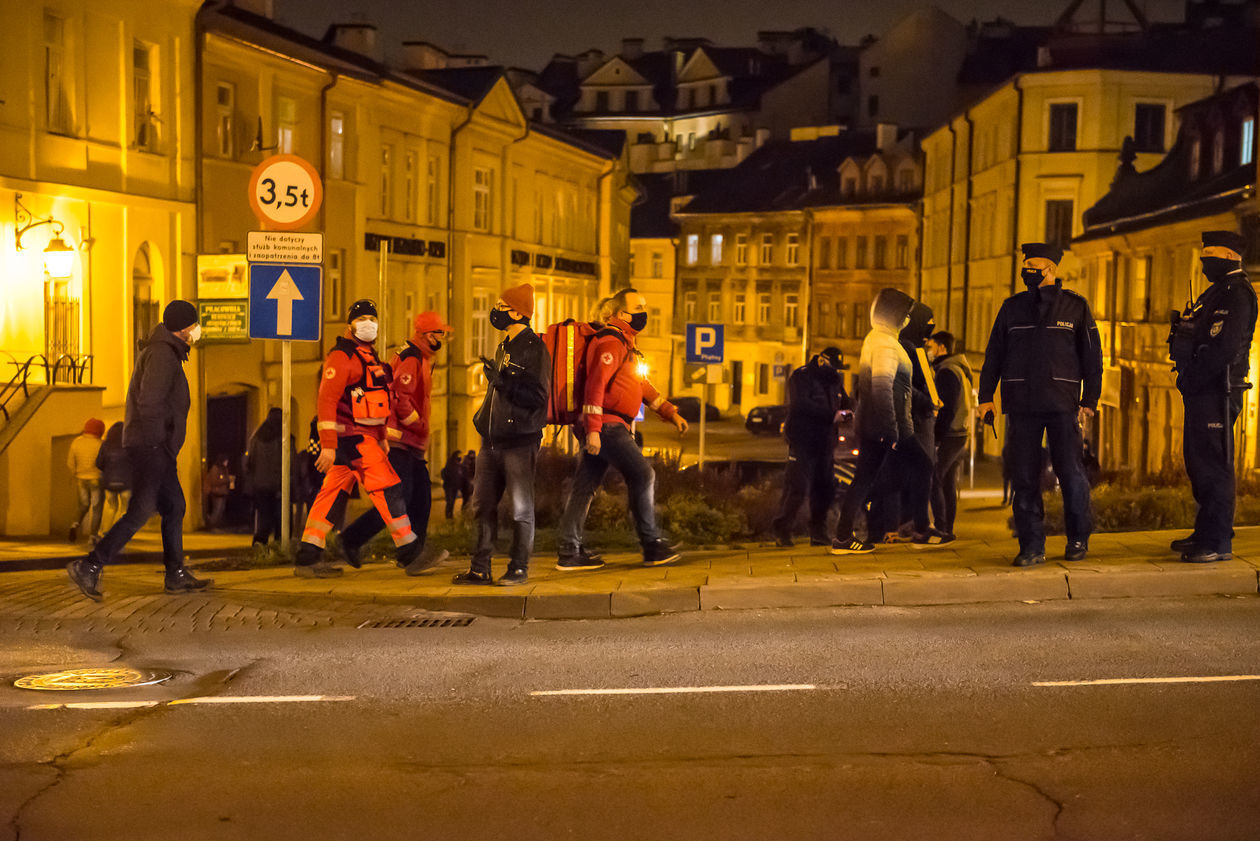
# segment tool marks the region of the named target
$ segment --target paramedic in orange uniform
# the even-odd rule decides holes
[[[421,547],[408,518],[400,482],[387,457],[386,426],[391,414],[390,369],[376,355],[374,344],[377,334],[377,308],[371,300],[358,300],[349,308],[347,332],[338,339],[325,361],[317,403],[317,429],[321,448],[314,467],[326,475],[309,513],[298,553],[295,574],[302,577],[332,578],[341,574],[341,568],[321,559],[329,531],[342,519],[350,490],[356,481],[360,483],[386,524],[395,545],[398,565],[406,567],[418,558]]]

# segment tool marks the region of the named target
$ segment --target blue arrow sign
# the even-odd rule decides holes
[[[307,341],[319,341],[321,334],[321,301],[322,267],[316,265],[249,264],[249,336],[253,338]]]
[[[686,328],[686,338],[687,362],[695,364],[720,363],[724,361],[724,325],[718,324],[703,324],[687,323]]]

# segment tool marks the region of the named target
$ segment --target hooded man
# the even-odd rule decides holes
[[[107,565],[154,513],[160,514],[166,593],[179,594],[206,588],[212,581],[196,579],[185,567],[182,546],[182,521],[187,507],[178,474],[177,458],[185,439],[191,392],[181,363],[188,361],[190,348],[201,335],[197,309],[191,302],[176,299],[164,308],[162,323],[156,325],[139,354],[126,397],[123,443],[133,466],[133,490],[126,513],[108,531],[85,558],[73,561],[66,567],[70,578],[86,597],[100,602],[99,580],[103,566]]]
[[[935,378],[925,346],[935,327],[933,311],[921,302],[914,302],[909,321],[899,334],[899,341],[912,362],[911,409],[914,431],[913,439],[900,444],[872,494],[870,539],[898,543],[901,524],[908,520],[912,525],[911,541],[918,547],[939,546],[945,538],[930,531],[929,502],[935,458],[934,428],[936,415],[941,402],[935,386]]]
[[[842,376],[843,354],[838,347],[828,347],[811,358],[807,364],[793,371],[788,380],[788,413],[784,429],[788,452],[780,511],[773,523],[777,544],[784,547],[792,547],[792,528],[803,500],[808,495],[810,503],[810,543],[814,546],[828,546],[825,521],[835,495],[834,454],[837,443],[837,424],[845,395]]]
[[[500,500],[507,495],[514,529],[507,570],[497,583],[511,585],[527,582],[535,535],[535,510],[534,499],[536,464],[546,418],[551,372],[550,357],[542,340],[529,326],[536,307],[532,285],[527,283],[504,289],[488,317],[491,326],[504,334],[492,360],[481,357],[487,388],[486,396],[472,423],[483,441],[476,457],[472,504],[476,526],[476,536],[469,571],[455,575],[451,581],[459,585],[493,585],[492,564]]]
[[[430,433],[430,406],[434,358],[454,329],[435,312],[428,311],[415,315],[412,337],[391,361],[392,379],[391,386],[393,411],[386,428],[386,436],[389,443],[388,460],[398,477],[408,516],[420,547],[425,544],[432,503],[431,479],[426,457]],[[374,507],[342,530],[342,547],[349,564],[360,567],[359,551],[385,526],[380,514]],[[405,568],[407,575],[416,575],[443,559],[448,553],[442,552],[412,563]]]
[[[605,328],[594,335],[587,345],[585,386],[581,427],[586,442],[559,525],[557,570],[568,571],[600,568],[604,564],[598,555],[590,555],[583,545],[583,527],[593,498],[610,466],[620,471],[627,484],[630,510],[642,550],[644,566],[659,566],[677,561],[681,555],[663,538],[657,526],[654,505],[655,474],[633,438],[630,426],[645,402],[664,420],[673,424],[681,434],[688,426],[675,407],[666,401],[639,370],[635,338],[646,328],[648,316],[645,297],[630,287],[615,293],[606,304],[610,315]]]
[[[1246,245],[1243,236],[1231,231],[1210,231],[1202,233],[1202,269],[1211,285],[1181,314],[1174,314],[1170,351],[1177,373],[1176,386],[1183,396],[1184,414],[1183,448],[1186,470],[1198,508],[1193,534],[1172,542],[1172,549],[1181,552],[1183,562],[1206,563],[1232,558],[1232,531],[1235,503],[1235,481],[1232,431],[1242,406],[1250,358],[1250,348],[1257,316],[1257,296],[1241,264]]]
[[[1082,464],[1082,426],[1094,415],[1101,391],[1102,365],[1100,338],[1088,303],[1082,296],[1063,288],[1055,273],[1063,252],[1057,245],[1027,242],[1021,246],[1024,256],[1021,277],[1028,290],[1013,295],[1002,304],[991,332],[980,377],[978,414],[983,418],[994,411],[993,397],[1000,380],[1003,412],[1007,415],[1007,450],[1012,489],[1014,519],[1020,547],[1012,565],[1026,567],[1046,562],[1041,483],[1043,437],[1048,441],[1051,461],[1063,495],[1067,541],[1063,560],[1078,561],[1086,556],[1092,527],[1089,486]]]
[[[852,532],[858,510],[864,506],[877,478],[891,455],[900,445],[913,440],[914,428],[911,410],[912,366],[911,359],[899,341],[899,333],[908,324],[914,303],[911,297],[897,289],[883,288],[877,295],[871,307],[871,329],[863,341],[860,357],[855,422],[859,451],[854,477],[845,495],[830,552],[837,555],[870,553],[875,548],[872,543],[858,540]]]
[[[300,577],[325,578],[341,576],[342,568],[321,559],[332,524],[342,520],[350,491],[358,481],[387,526],[395,545],[397,564],[405,569],[419,558],[421,546],[408,517],[401,484],[387,456],[386,426],[393,413],[390,387],[392,370],[378,358],[374,346],[378,330],[376,303],[364,299],[356,301],[347,312],[347,329],[325,359],[317,400],[317,429],[320,451],[314,467],[326,475],[309,511],[293,572]],[[360,563],[357,553],[346,560],[357,569]]]

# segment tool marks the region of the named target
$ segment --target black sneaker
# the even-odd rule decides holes
[[[643,566],[653,567],[670,564],[680,559],[681,555],[677,550],[663,539],[657,539],[644,548],[643,557]]]
[[[1230,551],[1218,552],[1206,549],[1196,548],[1183,554],[1181,558],[1182,562],[1201,564],[1228,560],[1232,558],[1232,554]]]
[[[600,555],[590,555],[584,547],[579,547],[577,554],[560,554],[555,568],[562,571],[592,570],[602,568],[605,564]]]
[[[1064,560],[1072,562],[1082,560],[1086,557],[1088,549],[1087,543],[1083,541],[1069,541],[1066,546]]]
[[[913,535],[911,541],[913,546],[917,548],[935,548],[943,546],[954,540],[952,536],[947,537],[943,535],[933,532],[918,534]]]
[[[294,575],[298,577],[323,579],[343,576],[343,572],[340,567],[326,561],[321,560],[311,564],[297,564],[294,569]]]
[[[526,583],[528,579],[528,575],[527,570],[519,568],[512,568],[510,567],[504,575],[498,580],[498,584],[503,585],[513,585]]]
[[[469,571],[457,574],[452,577],[452,583],[458,585],[492,585],[495,583],[491,574],[469,570]]]
[[[450,554],[448,550],[440,550],[436,551],[424,551],[414,560],[403,568],[407,576],[417,576],[446,560]]]
[[[67,564],[66,571],[71,581],[76,585],[83,595],[94,601],[100,602],[103,598],[98,588],[101,572],[101,566],[93,562],[92,555],[85,558],[73,560]]]
[[[165,578],[165,592],[172,595],[193,592],[204,589],[213,584],[213,579],[198,579],[186,568],[182,568],[175,572],[167,574]]]
[[[851,535],[844,539],[837,538],[831,542],[829,552],[833,555],[866,554],[874,551],[875,547],[873,544],[864,542]]]
[[[1018,567],[1027,567],[1045,563],[1046,559],[1044,551],[1022,550],[1013,560],[1012,565]]]
[[[362,557],[363,546],[344,542],[341,545],[341,551],[346,564],[355,569],[361,569],[363,564]]]

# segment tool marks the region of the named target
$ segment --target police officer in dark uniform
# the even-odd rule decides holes
[[[1052,464],[1062,489],[1067,533],[1065,560],[1074,561],[1085,558],[1092,527],[1088,481],[1082,465],[1081,427],[1094,415],[1101,390],[1102,362],[1099,334],[1087,301],[1077,293],[1064,289],[1055,275],[1063,250],[1052,243],[1025,243],[1021,247],[1024,257],[1021,278],[1028,288],[1004,301],[991,332],[979,384],[979,412],[982,418],[994,412],[993,395],[1001,380],[1003,412],[1007,415],[1007,455],[1013,493],[1013,511],[1020,549],[1012,565],[1024,567],[1045,562],[1044,512],[1040,484],[1043,437],[1047,440]]]
[[[1208,563],[1232,557],[1232,529],[1235,504],[1235,478],[1233,466],[1233,426],[1241,410],[1250,360],[1250,348],[1257,315],[1257,297],[1241,264],[1245,245],[1242,235],[1228,231],[1203,232],[1202,267],[1211,285],[1183,313],[1174,313],[1169,345],[1184,406],[1183,451],[1187,473],[1198,508],[1193,534],[1172,542],[1172,549],[1182,552],[1183,562]]]

